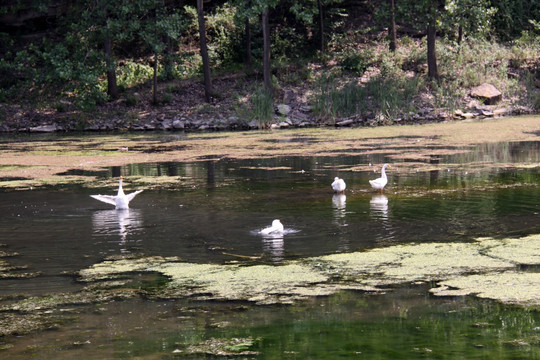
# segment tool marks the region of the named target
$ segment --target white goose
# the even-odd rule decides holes
[[[369,180],[369,182],[373,188],[379,190],[382,194],[383,189],[386,185],[388,181],[386,176],[385,169],[390,166],[388,164],[384,164],[381,171],[381,177],[378,178],[373,180]]]
[[[266,228],[262,229],[259,233],[263,235],[278,234],[282,234],[284,230],[284,227],[280,221],[280,220],[277,219],[273,220],[273,221],[271,226]]]
[[[344,180],[339,178],[340,177],[335,177],[334,181],[331,185],[335,193],[339,193],[343,194],[346,188],[346,184]]]
[[[132,193],[125,195],[122,186],[123,177],[122,179],[122,175],[119,179],[119,186],[117,195],[114,196],[110,195],[89,195],[95,199],[115,206],[116,209],[129,209],[129,203],[135,196],[144,190],[139,190]]]

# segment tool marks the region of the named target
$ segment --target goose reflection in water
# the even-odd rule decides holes
[[[347,225],[344,221],[346,213],[346,195],[342,194],[334,194],[332,197],[332,206],[334,219],[338,225],[342,226],[346,226]]]
[[[132,209],[123,209],[121,210],[108,210],[96,211],[92,216],[92,221],[94,232],[105,235],[120,235],[120,244],[124,245],[130,232],[132,232],[142,227],[142,218],[140,210]]]
[[[270,255],[272,261],[279,262],[283,260],[284,248],[284,243],[283,234],[271,234],[263,236],[263,247],[264,251]]]
[[[381,226],[376,227],[378,234],[377,238],[379,242],[387,243],[392,242],[395,238],[395,229],[393,228],[389,214],[388,198],[384,195],[374,195],[370,201],[370,215],[375,219],[380,220]]]
[[[371,215],[376,218],[387,219],[388,219],[388,198],[384,195],[374,195],[370,201],[370,203]]]

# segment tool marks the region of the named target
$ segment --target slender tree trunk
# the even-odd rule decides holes
[[[212,94],[212,84],[210,68],[208,52],[206,41],[205,21],[204,17],[203,8],[203,0],[197,0],[197,8],[199,29],[200,43],[200,50],[203,63],[204,84],[205,90],[205,100],[210,103]]]
[[[435,47],[436,37],[436,33],[435,20],[431,20],[428,24],[427,31],[427,46],[428,68],[428,76],[431,78],[438,79],[439,77]]]
[[[246,61],[246,65],[249,67],[253,66],[252,65],[252,56],[251,51],[252,53],[251,44],[251,37],[250,22],[249,17],[246,17],[245,24],[245,29]],[[246,0],[246,9],[250,8],[251,4],[250,0]]]
[[[112,41],[109,33],[107,29],[107,33],[105,37],[104,44],[104,49],[106,60],[106,67],[107,67],[106,71],[107,79],[107,93],[112,99],[116,99],[119,97],[116,74],[115,69],[115,65],[113,60],[112,49]]]
[[[153,105],[157,105],[158,101],[157,100],[157,74],[158,56],[157,51],[154,50],[154,54],[153,75]],[[156,42],[157,40],[157,10],[158,9],[154,8],[154,36]]]
[[[173,59],[173,47],[171,38],[168,35],[166,38],[166,47],[165,51],[164,68],[165,76],[167,80],[171,80],[174,78],[173,69],[174,64]]]
[[[273,89],[271,76],[270,61],[270,40],[269,17],[269,13],[268,9],[264,9],[262,13],[263,42],[263,75],[265,88],[267,92],[272,93]]]
[[[107,93],[112,99],[116,99],[119,97],[116,74],[115,69],[114,62],[112,58],[112,42],[108,35],[104,42],[105,53],[106,55],[107,77]]]
[[[154,58],[153,71],[154,69],[153,76],[153,104],[155,105],[158,103],[157,98],[157,71],[158,59],[157,52],[154,53]]]
[[[320,41],[319,48],[322,54],[323,51],[324,53],[325,48],[324,35],[324,20],[323,5],[321,0],[317,0],[318,5],[319,17],[319,31]]]
[[[390,43],[389,47],[391,51],[395,51],[397,48],[397,34],[396,30],[395,13],[395,0],[390,0],[390,14],[391,18],[390,21],[389,33],[390,39]]]
[[[463,38],[463,27],[464,26],[460,25],[458,27],[458,37],[457,41],[458,45],[461,45]]]

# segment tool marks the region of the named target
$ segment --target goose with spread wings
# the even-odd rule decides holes
[[[123,179],[124,178],[120,177],[119,182],[119,186],[117,195],[89,195],[95,199],[115,206],[116,209],[120,210],[129,208],[129,204],[132,199],[138,194],[144,190],[139,190],[126,195],[123,190],[122,185]]]

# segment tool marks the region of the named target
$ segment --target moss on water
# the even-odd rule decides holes
[[[540,273],[510,271],[500,273],[476,275],[462,276],[443,281],[438,283],[438,287],[430,290],[433,294],[440,296],[455,296],[474,295],[478,297],[492,299],[509,304],[514,304],[524,306],[540,306]]]
[[[483,243],[489,248],[485,251],[485,255],[495,258],[501,259],[505,261],[509,261],[516,264],[525,265],[540,265],[540,235],[533,235],[522,238],[501,240],[483,239]]]
[[[80,271],[81,281],[87,281],[106,280],[115,275],[136,272],[151,271],[152,268],[162,263],[178,260],[175,258],[166,258],[158,256],[153,257],[132,258],[113,260],[108,260],[101,263]]]
[[[407,282],[430,281],[444,281],[473,275],[477,284],[481,284],[479,279],[513,273],[534,278],[532,274],[519,272],[520,265],[526,264],[537,265],[540,260],[537,255],[540,241],[540,235],[532,235],[524,238],[500,240],[485,238],[469,243],[432,243],[399,245],[359,252],[330,255],[294,261],[281,265],[236,265],[196,264],[156,257],[133,259],[110,260],[93,266],[80,272],[81,280],[86,281],[104,280],[135,271],[147,271],[156,272],[169,278],[170,282],[163,288],[151,290],[148,296],[163,297],[181,297],[194,296],[202,299],[251,301],[259,304],[286,303],[312,296],[326,296],[342,290],[382,291],[388,286]],[[529,288],[526,282],[516,281],[511,287],[508,281],[500,281],[500,293],[516,291],[517,297],[523,294],[523,301],[529,303],[534,299],[529,295],[534,287]],[[492,297],[504,302],[520,303],[514,297]],[[493,292],[488,292],[486,287],[486,297],[490,297]],[[464,290],[467,295],[472,291]]]
[[[201,295],[212,294],[212,298],[227,300],[247,300],[259,303],[280,302],[289,302],[295,299],[305,297],[307,293],[312,295],[312,291],[305,291],[305,288],[315,284],[329,281],[326,276],[310,267],[299,264],[292,264],[277,266],[264,265],[244,266],[226,265],[222,266],[214,265],[201,265],[180,263],[182,264],[165,264],[153,269],[170,277],[172,281],[169,287],[176,288],[191,288],[192,295]]]
[[[83,290],[75,293],[59,293],[36,297],[26,297],[14,299],[1,299],[0,336],[26,333],[55,326],[54,315],[75,312],[80,305],[99,303],[141,295],[151,298],[177,298],[192,297],[203,300],[247,301],[259,304],[285,304],[315,296],[327,296],[345,290],[376,292],[388,291],[388,286],[404,283],[438,281],[438,285],[430,291],[437,296],[458,296],[473,295],[506,303],[524,306],[540,306],[540,273],[522,270],[522,265],[539,265],[540,234],[514,239],[502,239],[483,238],[469,243],[432,243],[399,245],[359,252],[329,255],[292,261],[279,265],[247,264],[243,265],[198,264],[182,262],[172,257],[127,257],[111,258],[78,272],[80,282],[87,283]],[[162,275],[168,280],[145,287],[130,285],[130,276],[140,272]]]
[[[243,338],[221,339],[213,338],[188,347],[185,352],[189,354],[200,354],[218,356],[251,356],[258,355],[258,352],[251,350],[254,345],[255,341],[252,337],[247,338]],[[182,353],[182,351],[176,351],[176,353]]]

